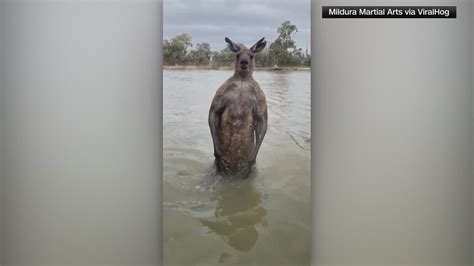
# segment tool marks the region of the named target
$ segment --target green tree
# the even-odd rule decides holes
[[[277,40],[279,40],[284,47],[289,48],[295,48],[296,46],[294,40],[292,40],[292,35],[299,31],[298,30],[296,26],[297,25],[292,25],[290,21],[286,21],[281,24],[277,31],[279,35]]]
[[[188,51],[188,47],[192,47],[191,35],[184,33],[174,37],[169,40],[164,40],[163,45],[163,56],[164,64],[166,65],[185,64]]]
[[[227,48],[219,51],[211,51],[211,46],[207,43],[197,43],[194,50],[188,50],[193,47],[191,35],[183,33],[163,42],[163,59],[165,65],[184,65],[188,64],[197,65],[210,65],[214,67],[223,66],[231,66],[235,58],[235,54]],[[298,32],[297,26],[288,21],[284,21],[277,30],[278,38],[272,42],[262,51],[255,56],[255,62],[257,67],[282,66],[299,66],[303,65],[308,66],[311,64],[311,58],[307,51],[303,52],[301,48],[297,48],[296,44],[292,37]]]
[[[191,51],[190,52],[187,56],[187,63],[191,64],[200,65],[208,65],[211,58],[212,53],[210,47],[211,46],[207,43],[201,43],[203,44],[198,44],[196,45],[196,49]]]
[[[297,56],[296,48],[296,44],[292,38],[292,35],[298,31],[297,27],[289,21],[284,21],[278,29],[277,28],[278,37],[270,46],[269,56],[272,63],[281,66],[293,65],[297,64],[297,59],[294,57]]]
[[[259,53],[255,55],[255,63],[257,67],[267,67],[272,65],[273,61],[271,60],[269,47],[267,46]]]
[[[213,66],[229,66],[234,60],[234,56],[235,56],[233,52],[231,52],[229,48],[226,48],[220,51],[216,51],[212,52],[212,62]]]

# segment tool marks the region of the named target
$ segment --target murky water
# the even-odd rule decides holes
[[[267,133],[257,157],[256,169],[248,180],[225,180],[216,175],[212,167],[213,159],[213,145],[207,121],[209,107],[215,91],[232,73],[231,71],[203,70],[164,70],[164,105],[164,141],[163,220],[164,261],[166,266],[177,265],[310,265],[310,202],[310,71],[278,72],[255,71],[254,77],[260,84],[266,95],[269,115]]]

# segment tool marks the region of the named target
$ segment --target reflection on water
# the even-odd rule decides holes
[[[255,244],[258,238],[258,233],[255,226],[261,223],[266,213],[266,209],[262,207],[262,197],[260,193],[254,189],[251,183],[244,181],[238,181],[238,183],[234,183],[230,185],[223,187],[216,192],[214,197],[217,202],[215,213],[215,217],[204,219],[200,219],[201,223],[207,227],[213,232],[221,236],[226,243],[237,250],[244,252],[249,251]]]
[[[311,144],[310,129],[310,71],[280,72],[256,71],[254,76],[266,94],[268,110],[268,130],[257,157],[256,166],[247,180],[228,180],[215,173],[212,140],[207,120],[209,107],[216,89],[231,75],[232,71],[186,70],[164,70],[163,113],[163,154],[164,174],[163,185],[164,209],[163,213],[164,259],[165,266],[204,265],[310,265],[310,148]]]

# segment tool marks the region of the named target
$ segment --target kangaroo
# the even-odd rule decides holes
[[[267,43],[263,38],[254,44],[250,49],[241,44],[236,44],[226,37],[225,40],[230,50],[235,53],[234,68],[234,74],[223,83],[217,90],[211,104],[209,112],[208,120],[213,142],[216,169],[221,172],[233,175],[239,175],[244,178],[247,178],[252,167],[255,163],[257,155],[267,130],[267,108],[265,95],[259,85],[252,76],[254,67],[254,55],[263,50]]]

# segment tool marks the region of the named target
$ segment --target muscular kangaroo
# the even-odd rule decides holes
[[[254,55],[263,50],[266,45],[266,41],[262,38],[249,49],[241,44],[236,44],[226,37],[225,40],[230,50],[235,53],[234,72],[233,76],[226,80],[217,90],[210,107],[208,120],[214,147],[215,164],[218,171],[247,178],[254,163],[267,130],[267,108],[265,96],[259,85],[254,79],[252,75],[254,66]]]

